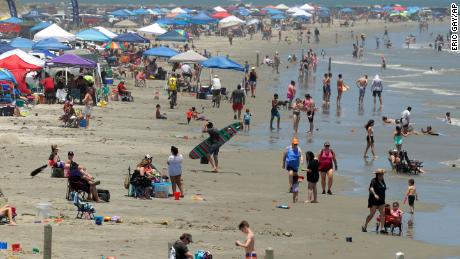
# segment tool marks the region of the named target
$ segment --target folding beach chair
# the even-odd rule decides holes
[[[73,202],[73,203],[77,208],[77,214],[76,218],[78,219],[82,219],[84,217],[87,219],[94,219],[94,213],[96,212],[94,208],[91,204],[86,202],[82,202],[82,201],[80,197],[77,192],[72,192],[71,195]]]

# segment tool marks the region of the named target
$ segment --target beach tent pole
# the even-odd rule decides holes
[[[331,70],[331,57],[329,57],[328,66],[328,71],[330,74]]]
[[[44,241],[43,258],[46,259],[51,259],[52,257],[52,226],[48,224],[44,226]]]

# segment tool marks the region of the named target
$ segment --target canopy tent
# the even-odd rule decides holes
[[[74,54],[67,54],[69,53],[62,55],[53,59],[48,62],[48,64],[52,65],[70,67],[78,67],[95,68],[97,65],[97,63]]]
[[[353,13],[353,9],[349,8],[344,8],[339,11],[342,13],[347,13],[348,14]]]
[[[235,16],[229,16],[219,21],[219,25],[221,28],[232,27],[230,26],[240,25],[245,23],[246,22],[240,19]]]
[[[175,30],[164,33],[156,38],[156,41],[168,41],[181,42],[185,42],[187,39],[186,35],[184,35],[180,33]]]
[[[182,20],[186,19],[190,19],[192,16],[190,14],[186,13],[175,13],[174,15],[174,19],[182,19]]]
[[[406,10],[409,15],[412,15],[418,13],[421,9],[420,7],[414,6],[410,6],[412,7],[408,7],[407,10]]]
[[[192,50],[189,50],[189,51],[181,53],[175,56],[171,57],[172,58],[168,61],[171,62],[177,62],[192,63],[196,63],[201,62],[207,60],[207,58],[199,54]]]
[[[37,58],[30,55],[19,49],[15,49],[4,53],[0,55],[0,67],[8,69],[15,77],[19,86],[19,90],[23,93],[29,94],[30,92],[26,85],[25,80],[25,74],[31,71],[35,71],[39,70],[43,67],[45,62]]]
[[[56,50],[54,51],[61,50],[69,50],[72,48],[62,43],[58,40],[54,38],[46,38],[35,43],[32,47],[32,49],[36,50]]]
[[[0,42],[0,54],[7,52],[11,50],[15,49],[15,48],[4,42]]]
[[[385,6],[383,7],[384,11],[391,11],[392,9],[392,7],[390,6]]]
[[[48,50],[35,50],[32,52],[28,54],[32,55],[37,54],[41,54],[45,56],[46,59],[52,59],[58,56],[52,53]]]
[[[222,56],[214,56],[216,57],[212,57],[205,61],[201,62],[202,66],[208,68],[226,69],[240,71],[244,71],[244,67],[236,62],[226,57]]]
[[[95,27],[92,29],[95,29],[99,31],[108,37],[112,39],[118,36],[118,34],[114,33],[111,31],[103,27],[97,26],[99,27]]]
[[[245,8],[241,8],[237,11],[237,15],[238,14],[241,16],[249,16],[251,13],[251,11]]]
[[[22,49],[32,49],[32,48],[35,43],[35,42],[29,39],[18,37],[16,38],[15,38],[9,43],[11,47]]]
[[[290,13],[295,13],[300,10],[303,10],[298,7],[292,7],[290,8],[285,12]]]
[[[50,26],[52,23],[44,21],[42,21],[40,22],[34,26],[30,28],[30,32],[33,32],[42,30]]]
[[[143,8],[141,8],[131,11],[136,15],[143,15],[150,14],[149,11]]]
[[[232,15],[226,12],[217,12],[213,14],[212,13],[211,17],[217,19],[223,19]]]
[[[17,84],[16,78],[14,76],[8,69],[0,68],[0,81],[7,81],[11,82],[15,84]]]
[[[87,29],[82,31],[81,31],[76,34],[76,38],[80,40],[86,41],[105,42],[110,41],[110,38],[98,30],[94,29]]]
[[[173,9],[169,12],[172,13],[188,13],[186,11],[179,7]]]
[[[275,15],[271,17],[273,21],[274,20],[282,20],[288,18],[283,14],[277,14],[279,15]]]
[[[143,37],[136,33],[128,32],[123,34],[122,34],[112,39],[114,40],[112,41],[123,42],[142,43],[149,43],[150,41],[150,40]]]
[[[204,12],[200,12],[199,14],[192,16],[189,20],[191,24],[200,25],[215,23],[216,21],[217,20],[211,17],[207,14]]]
[[[0,23],[5,23],[16,24],[20,24],[24,22],[22,19],[15,17],[11,17],[9,18],[4,20],[0,20]]]
[[[277,9],[273,9],[269,8],[271,9],[265,9],[267,13],[268,14],[270,15],[274,15],[283,14],[283,12]]]
[[[249,25],[253,25],[261,23],[260,22],[260,20],[256,19],[252,19],[250,20],[245,24]]]
[[[303,10],[299,10],[291,15],[294,17],[308,18],[312,16],[313,15]]]
[[[160,25],[187,25],[188,23],[187,21],[183,20],[166,19],[160,19],[154,22],[157,23]]]
[[[160,9],[156,8],[154,9],[147,9],[147,12],[150,14],[154,15],[158,15],[162,14]]]
[[[144,56],[149,56],[166,57],[171,57],[175,56],[180,53],[172,49],[162,46],[161,47],[153,48],[152,48],[148,50],[143,53]]]
[[[315,9],[315,8],[307,3],[305,4],[300,7],[299,8],[306,11],[314,11]]]
[[[275,6],[276,9],[285,11],[286,10],[290,9],[289,8],[287,5],[283,4],[277,4],[279,5]]]
[[[114,24],[114,27],[119,28],[135,28],[139,26],[138,24],[133,21],[126,19],[127,20],[123,20]]]
[[[220,6],[216,6],[218,7],[214,7],[213,10],[216,12],[226,12],[228,11]]]
[[[37,41],[52,37],[62,42],[69,41],[74,41],[76,36],[66,31],[60,27],[56,24],[53,24],[35,34],[34,39],[35,40]]]
[[[159,35],[163,34],[167,32],[168,31],[164,29],[157,23],[155,23],[148,26],[138,29],[138,32],[141,32],[147,34],[155,35]]]
[[[134,13],[133,13],[128,10],[124,9],[119,9],[121,10],[117,10],[111,13],[111,15],[118,17],[126,17],[134,15]]]

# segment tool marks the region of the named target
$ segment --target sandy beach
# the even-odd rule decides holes
[[[20,243],[24,250],[19,258],[40,258],[30,253],[33,247],[43,248],[43,223],[35,223],[35,203],[52,202],[54,215],[64,219],[61,223],[53,223],[53,258],[99,258],[103,255],[119,258],[166,258],[168,245],[186,231],[193,235],[194,243],[190,245],[192,251],[199,249],[210,250],[215,258],[243,258],[243,251],[233,244],[244,237],[237,227],[241,220],[248,220],[256,236],[256,249],[261,259],[267,246],[274,249],[276,258],[393,258],[396,252],[403,251],[407,258],[443,258],[460,255],[460,247],[434,245],[401,237],[362,233],[360,228],[368,212],[367,197],[351,197],[339,193],[353,188],[354,182],[338,172],[334,185],[335,196],[320,196],[318,204],[292,203],[291,194],[287,193],[287,176],[281,165],[282,150],[254,150],[237,147],[232,143],[243,142],[249,143],[262,137],[250,134],[239,134],[220,150],[221,173],[211,173],[209,165],[200,165],[199,161],[188,159],[189,151],[208,136],[201,133],[202,122],[195,121],[186,125],[185,113],[190,106],[204,107],[204,114],[219,128],[228,125],[232,120],[231,105],[224,100],[220,109],[213,109],[210,101],[196,99],[187,93],[179,93],[177,109],[168,109],[167,93],[161,89],[160,100],[153,100],[155,91],[164,87],[165,81],[148,81],[147,88],[134,88],[132,79],[126,81],[135,99],[134,103],[111,102],[105,108],[95,107],[90,130],[62,128],[58,119],[62,112],[62,105],[36,105],[25,118],[0,117],[0,187],[9,200],[18,210],[17,227],[0,226],[0,241]],[[76,161],[83,165],[102,182],[100,187],[111,191],[110,203],[95,204],[97,215],[122,217],[123,223],[108,223],[98,226],[92,221],[75,219],[76,207],[65,199],[67,179],[50,178],[49,168],[34,178],[29,177],[30,171],[46,163],[51,143],[59,145],[61,159],[70,151],[74,152]],[[145,154],[151,154],[155,165],[167,173],[166,162],[171,145],[175,145],[184,156],[184,170],[185,198],[178,201],[168,199],[138,200],[128,197],[122,182],[129,168],[133,168]],[[247,61],[254,66],[257,50],[261,58],[279,51],[282,58],[281,74],[286,70],[286,56],[299,50],[295,32],[285,32],[293,43],[279,42],[276,36],[270,41],[262,41],[259,34],[253,40],[236,38],[231,47],[226,38],[204,37],[194,42],[199,50],[205,49],[213,54],[228,55],[240,64]],[[339,33],[339,44],[350,40],[350,30],[368,35],[381,34],[386,24],[391,32],[403,31],[417,23],[391,24],[372,21],[368,23],[359,22],[352,28],[338,28],[338,20],[332,28],[321,27],[321,44],[310,44],[318,54],[321,49],[335,45],[335,33]],[[271,68],[263,65],[257,68],[259,75],[257,98],[248,100],[247,106],[252,112],[254,125],[268,123],[272,86],[279,83],[281,88],[287,87],[287,82],[281,82]],[[239,72],[215,71],[229,91],[234,90],[243,77]],[[154,107],[158,102],[162,107],[162,111],[167,113],[168,120],[154,120]],[[430,211],[440,208],[436,204],[418,203],[418,211]],[[300,188],[300,201],[306,198],[305,182]],[[300,144],[304,151],[309,150],[305,135]],[[288,204],[292,207],[288,210],[275,208],[280,204]],[[193,200],[192,195],[201,194],[204,200]],[[283,121],[290,121],[287,111],[283,111]],[[345,237],[353,237],[352,243],[345,242]],[[373,220],[368,229],[375,227]],[[202,78],[209,74],[205,69]],[[362,153],[360,145],[356,152]],[[0,257],[7,253],[0,251]]]

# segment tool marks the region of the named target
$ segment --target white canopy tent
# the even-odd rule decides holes
[[[299,8],[306,11],[311,11],[315,10],[315,8],[307,3],[303,5]]]
[[[293,17],[310,17],[313,15],[303,10],[300,10],[298,11],[297,12],[292,14]]]
[[[280,4],[276,6],[276,9],[281,10],[287,10],[290,8],[286,5],[284,4]]]
[[[250,20],[245,24],[250,25],[259,24],[260,22],[260,20],[256,19],[252,19]]]
[[[172,13],[176,13],[174,14],[182,13],[186,13],[186,11],[179,7],[173,9],[169,12]]]
[[[75,35],[70,33],[66,31],[56,24],[53,24],[48,27],[40,31],[34,35],[34,40],[37,41],[49,38],[55,38],[61,42],[71,41],[75,41]]]
[[[240,25],[245,24],[245,21],[242,20],[237,17],[232,15],[233,16],[229,16],[219,21],[219,25],[221,28],[225,28],[237,25]]]
[[[218,7],[214,7],[213,10],[216,12],[226,12],[228,11],[220,6],[216,6]]]
[[[198,63],[207,60],[207,58],[203,56],[192,50],[189,50],[189,51],[181,53],[177,55],[170,58],[169,61],[170,62],[174,62],[193,63]]]
[[[98,27],[94,27],[92,28],[97,30],[106,36],[112,39],[113,38],[117,37],[118,35],[107,29],[103,27],[99,26]]]
[[[300,10],[303,10],[298,7],[292,7],[290,8],[285,12],[290,13],[295,13]]]
[[[138,33],[139,32],[147,34],[156,35],[161,35],[167,32],[167,30],[161,27],[158,23],[155,23],[148,26],[138,29]]]

